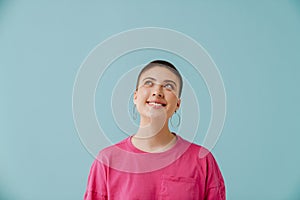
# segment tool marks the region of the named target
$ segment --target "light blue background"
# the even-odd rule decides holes
[[[284,1],[163,1],[110,1],[66,1],[32,1],[0,0],[0,135],[0,199],[48,200],[57,199],[82,199],[92,158],[81,143],[74,125],[72,113],[72,90],[77,71],[83,60],[96,45],[110,36],[129,29],[148,26],[163,27],[172,29],[185,33],[204,46],[216,63],[222,75],[225,85],[228,99],[227,116],[223,132],[213,152],[220,166],[226,181],[228,199],[238,200],[269,199],[275,200],[284,199],[295,200],[300,198],[300,130],[299,126],[300,102],[299,86],[300,64],[300,2],[296,0]]]

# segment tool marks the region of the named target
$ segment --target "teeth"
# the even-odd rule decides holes
[[[162,106],[162,104],[157,103],[153,102],[149,102],[149,105],[159,106],[157,105]]]

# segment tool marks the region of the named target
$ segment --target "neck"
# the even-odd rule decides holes
[[[160,152],[165,151],[173,147],[176,142],[176,135],[172,133],[171,132],[168,127],[168,123],[167,122],[163,124],[161,122],[159,123],[155,123],[152,121],[151,125],[145,126],[140,125],[140,127],[137,132],[132,138],[132,144],[139,149],[140,149],[147,152]]]

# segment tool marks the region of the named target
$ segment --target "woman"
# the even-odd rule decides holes
[[[223,178],[216,162],[211,153],[204,148],[198,145],[189,142],[169,130],[169,120],[172,116],[179,109],[181,101],[180,98],[183,83],[182,78],[175,66],[166,61],[156,60],[151,62],[142,69],[138,77],[137,84],[133,99],[135,107],[140,116],[140,123],[139,128],[135,134],[120,142],[101,151],[93,164],[89,175],[87,189],[83,199],[88,200],[138,200],[154,200],[158,199],[181,200],[225,200],[225,188]]]

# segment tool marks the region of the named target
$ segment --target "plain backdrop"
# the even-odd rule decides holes
[[[226,90],[227,100],[227,114],[224,129],[213,152],[219,164],[225,179],[228,199],[233,200],[279,200],[283,199],[294,200],[300,199],[300,144],[300,130],[299,125],[300,103],[300,4],[299,0],[275,1],[271,0],[255,1],[204,1],[170,1],[146,1],[56,0],[51,1],[35,0],[0,0],[0,200],[21,200],[83,199],[88,174],[93,158],[80,141],[74,124],[72,110],[72,94],[75,78],[81,64],[92,49],[98,44],[114,34],[131,29],[146,27],[159,27],[171,29],[184,33],[195,40],[205,48],[220,70]],[[136,54],[120,60],[120,65],[131,65],[130,59],[136,58],[134,65],[143,64],[147,60],[163,54],[154,53],[148,58],[149,53]],[[97,112],[101,114],[101,104],[96,104]],[[118,75],[117,67],[109,73]],[[114,125],[111,120],[107,120],[106,126]],[[114,79],[108,80],[107,85],[114,84]],[[96,99],[102,99],[101,94],[96,93]],[[201,139],[194,141],[201,144]]]

